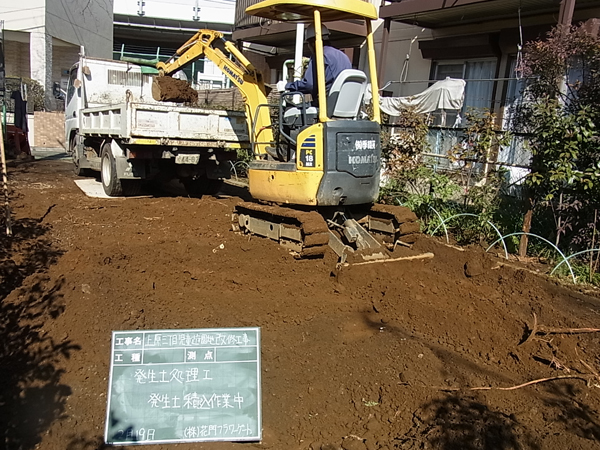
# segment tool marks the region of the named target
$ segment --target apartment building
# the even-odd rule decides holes
[[[55,83],[65,89],[68,70],[77,59],[82,45],[87,56],[116,59],[124,55],[166,59],[181,45],[199,29],[206,28],[218,30],[231,38],[236,0],[104,0],[85,2],[74,0],[25,0],[18,3],[0,0],[0,16],[3,21],[6,77],[32,78],[44,86],[46,94],[46,110],[60,109],[64,105],[55,98]],[[194,69],[193,80],[221,87],[226,81],[218,69],[207,62],[199,61]]]
[[[6,77],[30,78],[40,83],[45,89],[45,101],[47,109],[52,110],[60,106],[53,94],[54,83],[65,84],[68,70],[76,59],[82,44],[89,55],[110,58],[111,54],[113,32],[112,23],[113,0],[101,0],[85,2],[74,0],[22,0],[18,2],[6,0],[0,0],[0,17],[3,22],[4,50]]]
[[[554,25],[587,22],[592,25],[594,18],[600,18],[600,3],[596,0],[464,0],[453,2],[445,2],[437,0],[412,0],[392,1],[384,0],[378,13],[384,22],[380,28],[379,81],[396,95],[410,95],[427,87],[431,81],[444,79],[448,77],[466,79],[464,108],[489,108],[501,116],[504,110],[520,92],[515,66],[525,42],[544,37]],[[398,62],[396,56],[398,46],[406,45],[407,36],[403,40],[401,29],[406,36],[406,27],[412,27],[414,38],[408,68]]]

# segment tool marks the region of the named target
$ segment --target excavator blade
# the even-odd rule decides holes
[[[173,78],[169,76],[159,76],[154,77],[152,85],[152,95],[155,101],[165,101],[181,103],[197,103],[198,97],[198,92],[190,86],[190,85],[187,81]]]
[[[408,246],[414,243],[420,230],[420,226],[414,213],[406,207],[375,204],[369,208],[361,207],[351,207],[335,212],[327,222],[330,226],[331,232],[329,244],[343,262],[355,263],[365,261],[384,261],[391,258],[390,250],[394,249],[398,244]]]

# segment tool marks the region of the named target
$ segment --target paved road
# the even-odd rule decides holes
[[[70,161],[70,156],[61,148],[44,148],[36,147],[32,149],[32,154],[36,160],[61,160]]]

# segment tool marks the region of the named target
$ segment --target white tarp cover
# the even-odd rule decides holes
[[[398,116],[404,110],[411,109],[418,113],[427,113],[439,110],[460,110],[463,106],[465,86],[466,82],[461,79],[446,78],[445,80],[438,81],[424,91],[415,95],[404,97],[380,97],[380,107],[383,113],[393,116]]]

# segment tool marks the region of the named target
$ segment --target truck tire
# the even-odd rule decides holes
[[[223,184],[223,180],[217,179],[209,179],[205,176],[201,176],[197,178],[185,178],[181,180],[181,181],[185,188],[187,193],[191,197],[195,197],[199,198],[203,195],[214,195],[218,193],[221,188]]]
[[[224,181],[221,179],[209,179],[208,182],[207,192],[205,192],[209,195],[215,195],[220,191],[224,184]]]
[[[187,193],[189,197],[199,198],[206,193],[208,179],[204,176],[196,178],[185,178],[181,179],[182,184],[183,184]]]
[[[69,144],[71,154],[74,167],[74,174],[77,176],[91,176],[91,170],[81,167],[80,162],[80,157],[79,153],[77,149],[77,142],[78,136],[77,134],[72,137]]]
[[[103,148],[101,163],[101,179],[104,192],[109,196],[114,197],[123,195],[123,186],[120,179],[117,177],[116,168],[116,162],[111,150],[110,144],[106,144]]]
[[[122,179],[121,182],[123,193],[126,196],[136,196],[140,195],[142,188],[142,180],[136,179]]]

